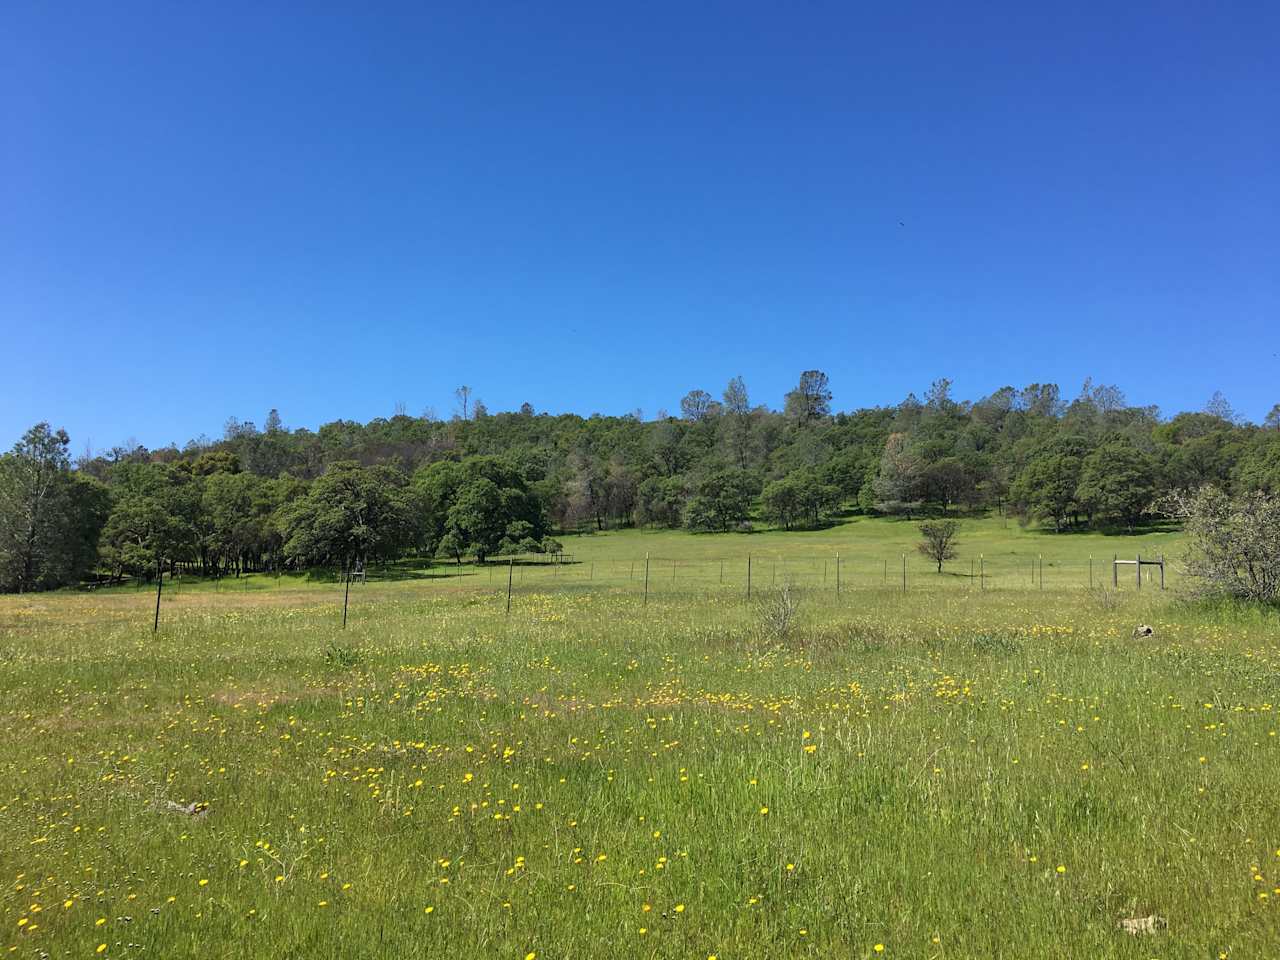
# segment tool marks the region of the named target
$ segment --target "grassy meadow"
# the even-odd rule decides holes
[[[352,587],[348,629],[341,630],[342,586],[320,575],[165,585],[159,634],[150,632],[155,592],[127,588],[0,598],[0,948],[16,957],[420,957],[571,958],[982,957],[1265,958],[1280,952],[1280,620],[1264,611],[1187,604],[1155,583],[1089,590],[1088,574],[1110,587],[1110,556],[1177,554],[1177,534],[1055,536],[992,519],[968,523],[943,576],[911,551],[904,594],[900,558],[918,539],[911,523],[860,519],[825,531],[722,536],[627,532],[563,538],[571,564],[514,566],[511,613],[506,615],[506,566],[396,566]],[[1128,936],[1118,920],[1158,915],[1152,934]],[[752,554],[753,598],[745,598],[746,554]],[[979,583],[968,574],[978,552],[986,572]],[[1155,627],[1150,639],[1131,636],[1139,622]]]

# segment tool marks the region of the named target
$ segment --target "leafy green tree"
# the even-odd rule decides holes
[[[497,551],[509,522],[507,512],[504,508],[502,492],[495,482],[485,477],[479,477],[469,481],[459,489],[446,514],[446,534],[464,546],[464,551],[475,555],[478,562],[483,563],[487,557]]]
[[[225,450],[213,450],[201,453],[192,464],[192,473],[197,476],[209,476],[220,473],[237,474],[242,470],[239,458],[235,453]]]
[[[921,479],[926,500],[940,504],[945,511],[958,502],[971,500],[976,481],[964,459],[950,454],[937,460],[924,469]]]
[[[534,527],[526,521],[517,520],[508,524],[499,547],[499,553],[506,554],[540,553],[542,549],[541,543],[534,535]]]
[[[1157,494],[1155,465],[1149,456],[1139,450],[1128,440],[1118,438],[1107,442],[1084,458],[1075,496],[1092,521],[1096,517],[1119,521],[1131,531]]]
[[[420,539],[421,505],[403,475],[387,467],[364,468],[354,461],[341,461],[334,464],[312,484],[305,497],[283,507],[278,518],[284,540],[284,553],[298,564],[334,564],[346,567],[358,560],[387,559],[398,555]]]
[[[1280,432],[1267,430],[1259,433],[1248,446],[1247,450],[1240,458],[1236,471],[1236,481],[1240,490],[1248,492],[1257,491],[1271,495],[1280,495]]]
[[[1226,490],[1230,484],[1233,467],[1243,459],[1245,443],[1235,430],[1217,430],[1205,435],[1191,438],[1167,451],[1167,458],[1164,463],[1164,473],[1170,486],[1179,489],[1197,489],[1207,484]]]
[[[789,529],[799,524],[815,527],[821,524],[823,519],[839,507],[841,496],[840,489],[834,485],[823,483],[814,470],[803,470],[794,472],[765,486],[761,496],[761,507],[764,518]]]
[[[685,526],[695,530],[717,530],[725,531],[748,518],[752,499],[757,489],[750,475],[743,471],[731,468],[720,468],[707,473],[699,482],[685,509]]]
[[[61,478],[69,470],[68,437],[64,430],[52,431],[47,423],[40,423],[28,430],[10,452],[0,459],[0,587],[21,592],[36,589],[45,560],[49,527],[61,493]]]
[[[803,481],[797,476],[790,475],[766,485],[762,492],[761,501],[762,514],[765,519],[789,530],[806,516],[805,503],[806,494]]]
[[[489,456],[476,456],[457,461],[438,461],[419,470],[411,481],[422,508],[423,539],[428,552],[434,552],[447,533],[454,533],[449,547],[460,547],[463,553],[475,553],[482,558],[499,551],[506,529],[520,520],[528,525],[528,536],[536,540],[545,535],[547,522],[545,505],[551,494],[547,482],[526,480],[526,472],[534,473],[529,467],[523,470],[507,459]],[[463,511],[454,509],[468,488]],[[493,488],[474,485],[483,479]],[[453,556],[452,550],[439,547],[440,552]],[[481,489],[485,500],[479,500]]]
[[[644,525],[656,525],[674,528],[681,525],[687,500],[686,484],[683,477],[652,477],[644,481],[638,486],[636,512],[638,522]]]
[[[100,551],[102,559],[117,577],[125,573],[150,576],[161,561],[171,562],[194,559],[199,555],[199,532],[200,490],[189,472],[166,464],[123,462],[112,470],[109,480],[116,497],[102,533]]]
[[[1083,455],[1088,445],[1080,438],[1065,438],[1048,447],[1031,461],[1015,480],[1010,491],[1011,498],[1026,515],[1038,519],[1047,519],[1053,522],[1055,530],[1060,532],[1078,510],[1077,491],[1080,483]]]
[[[274,512],[280,504],[273,495],[273,483],[250,473],[218,473],[206,478],[201,497],[201,520],[204,531],[203,541],[207,555],[217,558],[219,567],[227,564],[237,575],[251,563],[261,563],[263,557],[279,545],[278,536],[272,522]]]
[[[74,583],[94,566],[99,535],[106,518],[110,498],[105,488],[89,477],[78,477],[70,471],[67,449],[70,440],[64,430],[52,431],[46,422],[30,428],[10,452],[0,457],[0,590],[23,592]]]

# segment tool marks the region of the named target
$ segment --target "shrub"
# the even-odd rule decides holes
[[[799,592],[791,584],[787,583],[777,590],[764,593],[756,603],[758,633],[764,640],[780,643],[786,640],[794,628],[800,605]]]
[[[1232,498],[1216,488],[1207,485],[1194,492],[1174,493],[1166,502],[1165,511],[1184,522],[1187,544],[1182,571],[1196,583],[1192,591],[1202,596],[1229,597],[1254,602],[1274,604],[1280,601],[1280,497],[1257,492]]]
[[[363,655],[356,648],[342,645],[330,640],[326,647],[323,656],[326,666],[343,669],[349,669],[360,665],[363,661]]]

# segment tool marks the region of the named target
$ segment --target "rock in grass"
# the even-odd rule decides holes
[[[1145,934],[1153,934],[1158,930],[1167,928],[1168,924],[1167,919],[1154,914],[1145,917],[1122,919],[1118,921],[1117,927],[1127,933],[1134,936]]]
[[[1133,635],[1135,638],[1150,637],[1154,635],[1154,628],[1147,624],[1140,624],[1133,630]]]
[[[208,815],[210,808],[207,802],[194,801],[185,805],[166,799],[164,802],[156,805],[161,812],[184,815],[198,818],[202,818]]]

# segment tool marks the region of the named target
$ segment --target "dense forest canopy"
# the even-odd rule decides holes
[[[957,401],[945,379],[893,406],[834,413],[826,374],[810,369],[784,398],[781,411],[751,403],[746,383],[734,377],[717,398],[695,388],[680,400],[680,416],[538,414],[527,404],[512,413],[490,413],[465,387],[458,390],[459,410],[449,421],[399,414],[364,424],[339,420],[314,430],[287,428],[273,409],[261,427],[232,418],[222,438],[151,450],[134,444],[71,462],[67,433],[39,423],[0,459],[0,589],[26,591],[73,583],[89,576],[151,575],[159,567],[196,569],[206,574],[383,560],[411,554],[483,561],[495,555],[560,550],[552,533],[646,525],[705,531],[749,530],[755,521],[791,528],[818,527],[846,511],[913,515],[1001,509],[1060,531],[1084,525],[1132,530],[1167,492],[1212,486],[1228,493],[1280,494],[1280,403],[1260,425],[1243,423],[1219,394],[1203,410],[1163,418],[1155,408],[1128,406],[1119,388],[1088,383],[1068,402],[1053,383],[1004,388],[977,401]]]

